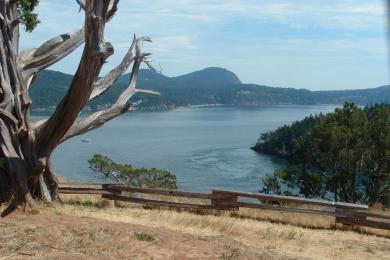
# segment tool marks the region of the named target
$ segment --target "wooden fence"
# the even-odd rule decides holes
[[[157,206],[164,206],[191,209],[200,209],[223,210],[235,211],[241,208],[252,208],[264,210],[272,210],[316,215],[331,216],[335,217],[335,222],[347,225],[363,226],[381,229],[390,230],[390,214],[386,214],[379,212],[368,211],[368,206],[359,204],[345,203],[295,197],[276,195],[232,191],[215,189],[210,193],[190,192],[175,190],[153,189],[149,188],[131,187],[119,184],[97,184],[65,183],[60,185],[59,192],[62,194],[97,194],[108,200],[136,203],[144,205]],[[141,198],[138,194],[148,194],[197,199],[187,203]],[[204,204],[194,203],[198,200],[208,200],[210,203]],[[310,206],[310,208],[303,208],[298,206],[305,205]]]

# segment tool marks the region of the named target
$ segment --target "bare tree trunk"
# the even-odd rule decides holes
[[[74,136],[79,135],[96,128],[119,115],[132,110],[129,100],[134,94],[140,92],[159,95],[157,92],[136,89],[135,85],[141,62],[145,62],[153,70],[147,57],[151,54],[141,52],[141,46],[143,41],[150,41],[149,37],[134,38],[129,50],[121,64],[99,80],[100,71],[106,60],[114,51],[112,45],[104,40],[104,33],[105,25],[115,14],[119,0],[77,0],[81,8],[85,13],[85,26],[68,34],[61,35],[46,42],[39,48],[19,51],[19,34],[18,1],[0,0],[0,142],[0,204],[8,202],[8,207],[3,211],[2,216],[6,216],[23,203],[29,206],[34,206],[34,199],[39,198],[50,203],[58,199],[58,181],[50,159],[55,148],[62,142]],[[28,89],[32,81],[40,71],[57,62],[79,47],[84,42],[85,44],[83,54],[76,73],[67,93],[49,119],[31,123],[30,114],[31,101],[28,93]],[[115,82],[129,67],[134,62],[128,88],[118,98],[117,102],[108,109],[94,113],[83,121],[75,122],[81,111],[88,101],[103,93],[112,86]]]
[[[1,94],[0,111],[0,133],[1,147],[0,151],[3,162],[2,167],[2,179],[6,180],[6,186],[0,197],[4,200],[11,200],[9,207],[2,213],[5,215],[12,211],[21,201],[32,203],[29,187],[35,180],[32,178],[38,169],[37,160],[33,147],[34,146],[33,135],[30,131],[31,127],[30,125],[29,110],[31,103],[27,90],[26,83],[17,64],[19,33],[17,12],[17,8],[16,4],[11,4],[7,1],[1,1],[0,5],[2,18],[0,21],[1,34],[0,32],[0,64],[1,68],[0,73]]]

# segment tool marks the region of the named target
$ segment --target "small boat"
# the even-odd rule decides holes
[[[81,142],[88,143],[91,141],[91,140],[87,138],[83,138],[81,141]]]

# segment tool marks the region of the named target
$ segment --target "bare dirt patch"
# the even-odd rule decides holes
[[[311,216],[299,215],[284,215],[279,212],[274,212],[271,219],[279,218],[284,221],[288,216],[294,224],[298,219],[304,220],[297,224],[307,223],[309,227],[305,227],[267,221],[267,216],[262,220],[264,212],[239,212],[242,216],[228,212],[218,212],[218,214],[204,214],[160,208],[146,209],[139,205],[128,204],[113,208],[102,208],[102,201],[100,197],[85,195],[83,196],[61,196],[64,203],[51,207],[43,204],[26,214],[19,211],[0,221],[0,259],[147,259],[344,259],[354,260],[359,259],[390,259],[390,241],[388,232],[372,235],[360,230],[336,229],[327,226],[330,220],[326,219],[319,221]]]
[[[86,217],[78,217],[59,214],[45,211],[35,215],[18,213],[0,220],[0,259],[107,259],[244,259],[287,259],[287,256],[272,254],[256,248],[252,248],[224,236],[197,236],[163,228],[156,228],[133,224],[107,221]]]

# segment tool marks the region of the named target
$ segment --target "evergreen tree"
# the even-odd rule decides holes
[[[274,155],[287,160],[289,166],[276,170],[273,175],[266,176],[263,182],[262,192],[294,195],[298,196],[327,198],[335,201],[373,203],[380,203],[385,206],[389,206],[390,202],[390,105],[377,105],[361,109],[353,103],[346,103],[342,108],[338,108],[332,113],[307,117],[303,120],[294,123],[290,126],[284,126],[274,131],[262,134],[253,150]]]

